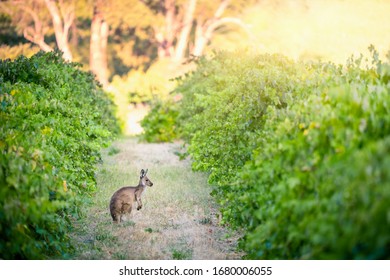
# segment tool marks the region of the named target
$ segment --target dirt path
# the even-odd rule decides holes
[[[93,202],[86,209],[86,216],[82,219],[75,223],[75,229],[71,236],[76,249],[75,259],[239,259],[242,255],[236,251],[237,234],[232,232],[218,224],[218,209],[209,194],[211,189],[207,184],[207,179],[203,174],[191,172],[189,160],[180,161],[176,154],[180,149],[180,144],[142,144],[131,138],[116,141],[112,146],[104,152],[103,162],[100,166],[97,178],[99,190],[93,198]],[[114,191],[124,185],[134,185],[138,183],[139,173],[142,168],[149,168],[148,177],[153,181],[154,186],[148,189],[142,196],[144,206],[140,211],[134,210],[124,223],[117,225],[113,224],[108,209],[108,204],[111,196]]]

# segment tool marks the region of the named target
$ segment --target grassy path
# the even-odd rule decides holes
[[[180,144],[147,144],[139,143],[133,137],[116,141],[103,155],[103,162],[99,167],[98,180],[98,190],[91,203],[85,210],[86,216],[75,224],[75,228],[71,235],[72,240],[76,248],[75,259],[239,259],[242,255],[235,250],[238,235],[218,225],[218,209],[209,194],[211,190],[204,174],[191,172],[189,160],[180,161],[174,153],[180,150]],[[148,176],[155,185],[147,190],[142,196],[144,207],[138,212],[135,208],[125,222],[119,225],[113,224],[108,208],[110,197],[115,190],[125,185],[138,185],[139,173],[142,168],[149,169]]]

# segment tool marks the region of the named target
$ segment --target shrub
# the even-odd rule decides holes
[[[292,99],[294,94],[298,94],[302,88],[301,83],[301,77],[310,74],[305,68],[280,55],[258,55],[256,54],[219,52],[212,60],[203,59],[199,61],[197,70],[182,81],[176,91],[183,94],[183,100],[179,110],[179,126],[184,138],[189,141],[189,152],[193,160],[193,169],[210,172],[209,183],[220,185],[219,192],[235,177],[237,172],[251,156],[252,151],[256,146],[256,140],[264,122],[264,115],[269,108],[283,108]]]
[[[390,178],[388,174],[390,129],[389,84],[385,82],[388,74],[383,76],[380,70],[361,70],[354,66],[350,65],[339,85],[328,88],[326,84],[318,94],[312,92],[306,99],[298,100],[279,112],[269,110],[259,144],[252,157],[240,174],[240,180],[230,195],[233,199],[232,203],[240,204],[233,210],[235,219],[247,225],[248,233],[242,244],[251,258],[306,259],[381,259],[390,257],[389,244],[390,246],[388,211]],[[336,79],[343,75],[339,73]]]
[[[389,152],[390,144],[390,64],[379,61],[376,53],[372,47],[374,67],[364,69],[359,65],[362,59],[352,60],[344,67],[326,63],[307,64],[294,62],[278,55],[259,55],[246,52],[236,53],[219,52],[211,59],[202,58],[198,63],[198,68],[180,80],[176,92],[183,94],[183,99],[178,105],[177,130],[188,143],[188,151],[192,158],[194,169],[209,172],[209,182],[215,185],[214,194],[221,205],[225,224],[247,229],[241,245],[248,254],[246,258],[285,259],[381,259],[390,257],[390,245],[388,211],[390,200],[388,167],[390,162]]]
[[[144,132],[140,138],[148,142],[171,142],[177,138],[177,134],[176,125],[178,112],[177,109],[177,105],[173,101],[169,100],[164,101],[158,100],[160,101],[156,101],[151,110],[145,117],[141,122],[142,127],[144,128]]]
[[[44,53],[40,52],[29,59],[22,56],[14,61],[8,60],[0,61],[0,104],[1,128],[0,180],[1,184],[0,197],[1,210],[0,215],[0,227],[1,237],[0,250],[2,258],[8,259],[17,258],[39,259],[66,255],[71,249],[66,235],[69,225],[69,214],[77,215],[80,201],[95,189],[95,165],[100,157],[99,151],[118,130],[111,101],[96,83],[92,75],[79,70],[77,64],[63,62],[60,53]]]

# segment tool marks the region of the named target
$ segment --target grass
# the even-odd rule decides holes
[[[192,250],[187,248],[183,248],[181,249],[173,249],[172,252],[172,259],[177,260],[187,260],[192,258]]]
[[[117,154],[121,151],[120,150],[114,146],[111,146],[109,149],[107,154],[110,156]]]
[[[76,250],[73,259],[240,259],[242,254],[236,251],[236,246],[238,234],[218,225],[218,208],[210,195],[211,188],[207,183],[207,178],[205,174],[192,172],[189,160],[180,160],[176,154],[181,150],[181,144],[148,144],[138,143],[136,138],[125,138],[117,141],[103,153],[103,161],[97,174],[98,190],[93,198],[93,203],[86,205],[84,217],[75,222],[71,237]],[[139,212],[135,208],[122,224],[117,225],[113,223],[109,213],[108,205],[112,194],[122,186],[138,184],[139,173],[142,168],[149,168],[148,177],[154,183],[153,187],[149,187],[142,197],[143,207]]]

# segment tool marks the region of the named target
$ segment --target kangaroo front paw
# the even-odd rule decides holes
[[[143,207],[141,206],[139,206],[138,205],[137,210],[139,210]]]

